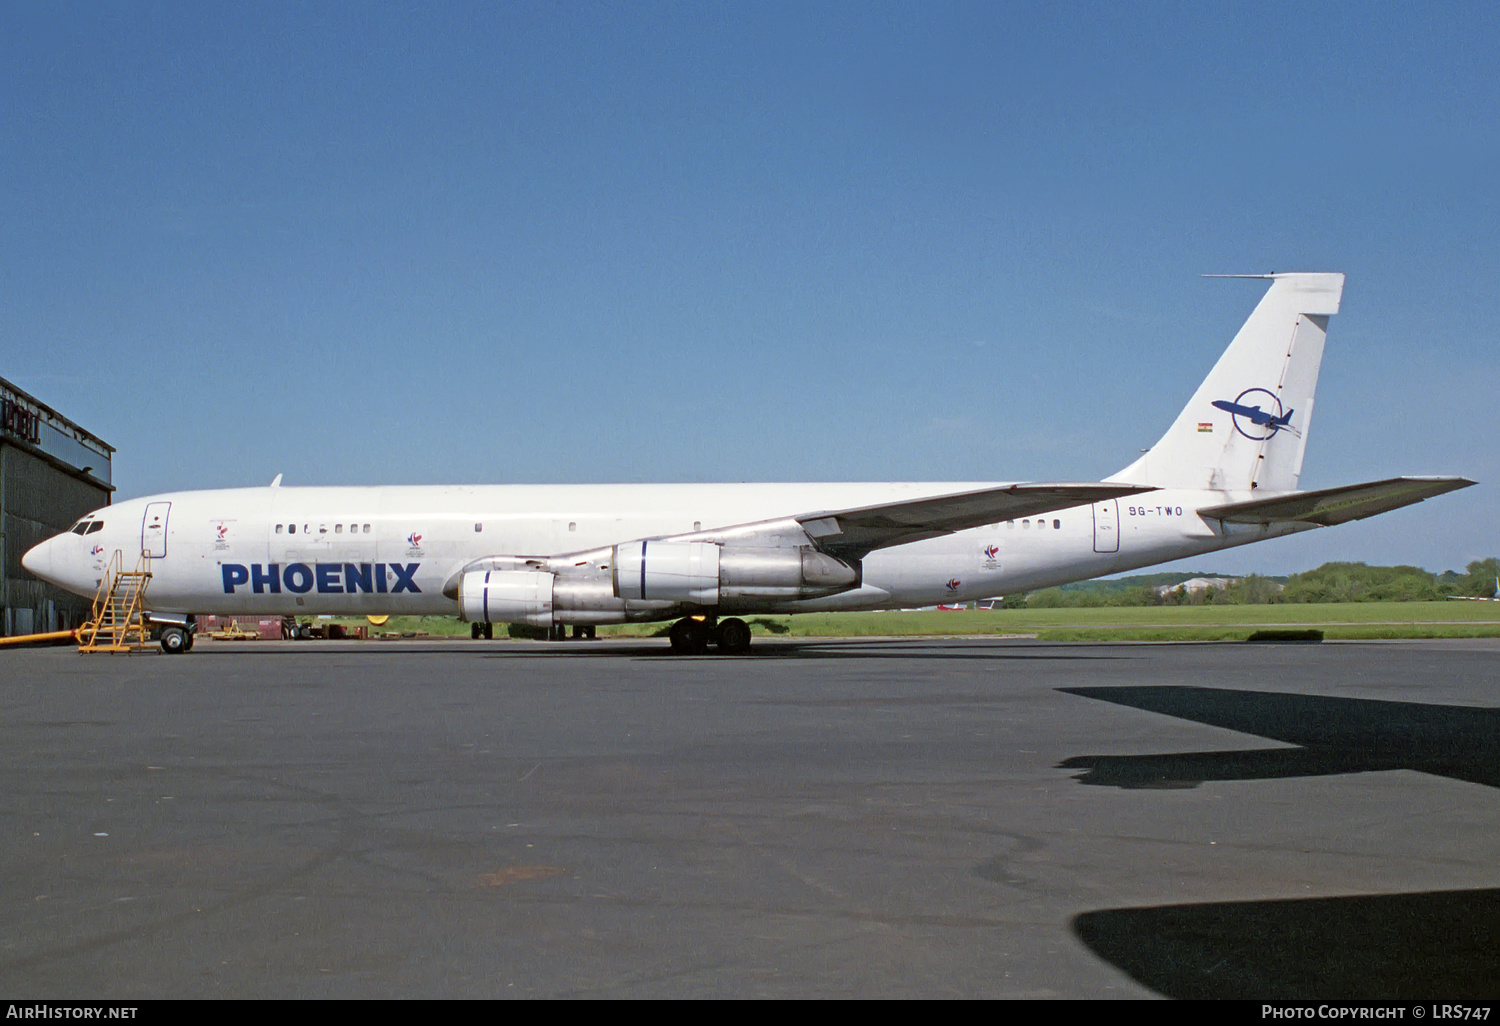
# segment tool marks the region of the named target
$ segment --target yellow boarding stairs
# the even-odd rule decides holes
[[[80,652],[127,652],[143,648],[147,643],[148,628],[144,616],[144,594],[151,577],[150,556],[143,550],[133,571],[125,571],[122,550],[116,550],[102,578],[93,603],[91,619],[77,630]]]

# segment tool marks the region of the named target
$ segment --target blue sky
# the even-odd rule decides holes
[[[1093,480],[1119,469],[1164,431],[1260,296],[1259,283],[1201,280],[1201,273],[1331,269],[1349,274],[1342,313],[1332,322],[1302,485],[1316,488],[1407,473],[1464,473],[1482,485],[1383,518],[1213,557],[1215,569],[1287,573],[1336,558],[1448,568],[1498,552],[1500,224],[1500,6],[1492,4],[922,4],[5,4],[0,10],[0,373],[115,444],[118,494],[262,483],[282,472],[288,484],[713,480]]]

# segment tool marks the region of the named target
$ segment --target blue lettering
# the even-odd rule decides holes
[[[297,594],[304,594],[311,590],[313,586],[314,576],[312,570],[305,564],[297,563],[288,565],[284,572],[283,577],[287,590]]]
[[[412,579],[421,563],[406,564],[404,568],[402,564],[389,564],[397,579],[394,586],[391,590],[393,594],[405,591],[420,593],[420,589]]]
[[[395,577],[394,586],[388,587],[387,564],[290,564],[283,570],[277,562],[266,565],[256,563],[248,566],[240,564],[221,564],[224,593],[233,594],[238,586],[249,584],[255,594],[280,594],[284,584],[287,591],[303,595],[316,587],[317,592],[334,594],[422,592],[414,578],[420,564],[388,564]]]
[[[248,583],[250,579],[249,571],[244,565],[234,564],[222,564],[223,589],[226,594],[233,594],[237,585]]]
[[[337,564],[316,564],[317,589],[319,593],[344,593],[338,579],[341,567]]]
[[[364,592],[369,593],[373,591],[371,568],[371,564],[344,564],[344,590],[348,593]]]
[[[251,582],[254,593],[259,594],[263,593],[268,585],[271,593],[278,595],[281,591],[281,582],[278,564],[273,563],[263,570],[261,564],[251,564]]]

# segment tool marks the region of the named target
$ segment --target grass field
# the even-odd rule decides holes
[[[1084,641],[1245,640],[1258,631],[1280,628],[1321,630],[1327,639],[1500,637],[1500,603],[1452,601],[1441,602],[1308,604],[1232,606],[1127,607],[1028,610],[825,613],[746,618],[757,635],[824,637],[996,635],[1029,635],[1043,640]],[[378,630],[468,636],[469,625],[444,617],[396,618]],[[648,637],[664,632],[664,623],[599,627],[600,637]]]

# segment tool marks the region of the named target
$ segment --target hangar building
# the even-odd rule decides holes
[[[86,512],[109,504],[114,490],[111,477],[114,448],[0,377],[0,636],[72,629],[88,619],[90,602],[37,580],[23,569],[20,558],[32,545],[65,530]]]

